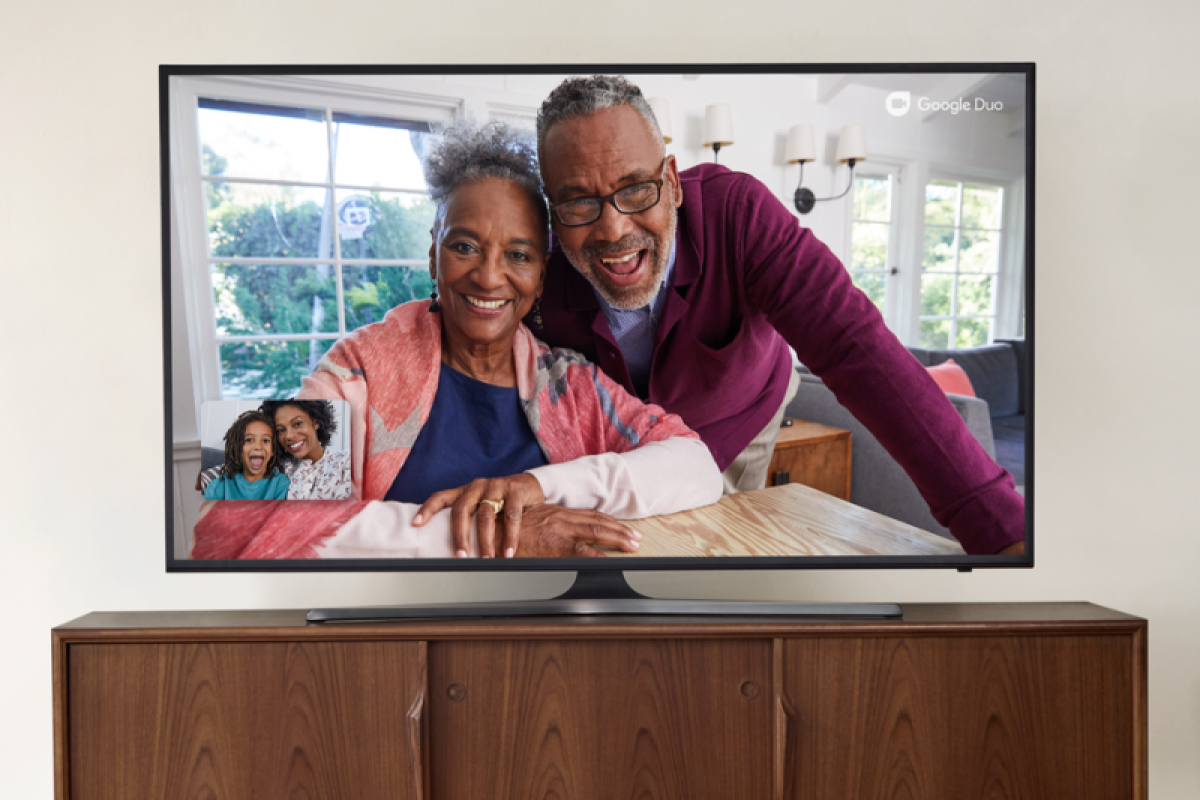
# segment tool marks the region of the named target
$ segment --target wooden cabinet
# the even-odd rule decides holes
[[[852,435],[850,431],[809,421],[792,419],[793,425],[780,428],[767,476],[767,487],[792,483],[799,483],[822,491],[849,502],[851,486]]]
[[[1015,604],[1011,605],[907,605],[902,621],[799,621],[756,619],[582,618],[312,626],[299,611],[93,614],[54,630],[57,797],[62,798],[697,798],[1144,798],[1146,794],[1146,622],[1087,604]]]

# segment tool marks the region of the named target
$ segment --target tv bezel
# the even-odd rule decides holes
[[[164,401],[165,551],[167,572],[516,572],[772,570],[853,569],[953,569],[964,572],[982,568],[1032,568],[1034,564],[1034,503],[1035,225],[1036,65],[1032,62],[955,62],[951,63],[697,64],[570,64],[248,65],[159,65],[159,93]],[[205,560],[178,559],[174,554],[174,517],[171,289],[172,246],[171,235],[170,79],[174,77],[233,76],[559,74],[847,74],[852,73],[936,74],[967,73],[1023,74],[1026,79],[1025,134],[1025,222],[1024,241],[1025,365],[1023,405],[1025,409],[1025,551],[1024,555],[894,556],[711,556],[596,558],[478,559],[371,559]]]

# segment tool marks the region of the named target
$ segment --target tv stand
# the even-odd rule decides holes
[[[831,619],[842,618],[897,618],[903,616],[899,604],[839,603],[833,604],[665,599],[650,598],[639,593],[628,584],[623,572],[617,569],[593,569],[577,571],[575,583],[560,596],[543,600],[507,601],[470,603],[313,609],[306,616],[307,622],[366,622],[396,620],[517,617],[575,615],[732,616],[772,616]]]
[[[245,797],[337,797],[400,800],[447,798],[714,798],[1069,798],[1143,800],[1147,797],[1146,621],[1088,604],[913,604],[901,620],[801,620],[778,618],[583,616],[343,625],[306,625],[303,610],[93,613],[53,631],[56,798]]]

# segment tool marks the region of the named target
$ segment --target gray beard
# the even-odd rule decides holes
[[[640,249],[646,249],[651,262],[650,271],[651,278],[646,287],[634,287],[616,297],[605,284],[587,269],[593,256],[603,257],[606,250],[616,252],[629,248],[629,236],[612,246],[573,250],[561,245],[564,254],[575,269],[590,283],[597,294],[611,307],[627,311],[642,308],[650,304],[661,289],[675,239],[678,212],[669,194],[664,199],[672,203],[670,221],[663,242],[646,236],[632,241]]]

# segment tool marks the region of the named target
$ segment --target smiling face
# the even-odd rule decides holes
[[[459,186],[447,197],[440,220],[432,232],[435,239],[430,249],[431,273],[437,284],[441,302],[444,334],[450,347],[471,351],[491,347],[501,352],[510,346],[517,327],[542,291],[548,235],[531,197],[511,180],[486,178]]]
[[[266,423],[259,421],[252,421],[247,425],[242,439],[241,458],[243,469],[242,473],[246,480],[253,482],[265,476],[272,461],[274,434]]]
[[[629,310],[648,305],[657,293],[668,263],[675,232],[677,211],[682,197],[674,156],[664,156],[664,148],[639,113],[631,106],[618,106],[556,124],[545,135],[541,165],[545,186],[552,205],[583,197],[602,197],[638,182],[661,178],[665,181],[658,204],[635,214],[622,214],[610,203],[605,203],[600,218],[589,225],[570,227],[553,220],[553,231],[567,258],[612,307]]]
[[[285,405],[277,408],[274,418],[278,443],[282,450],[296,458],[317,461],[322,457],[324,452],[319,440],[318,433],[319,427],[304,410],[296,406]]]

